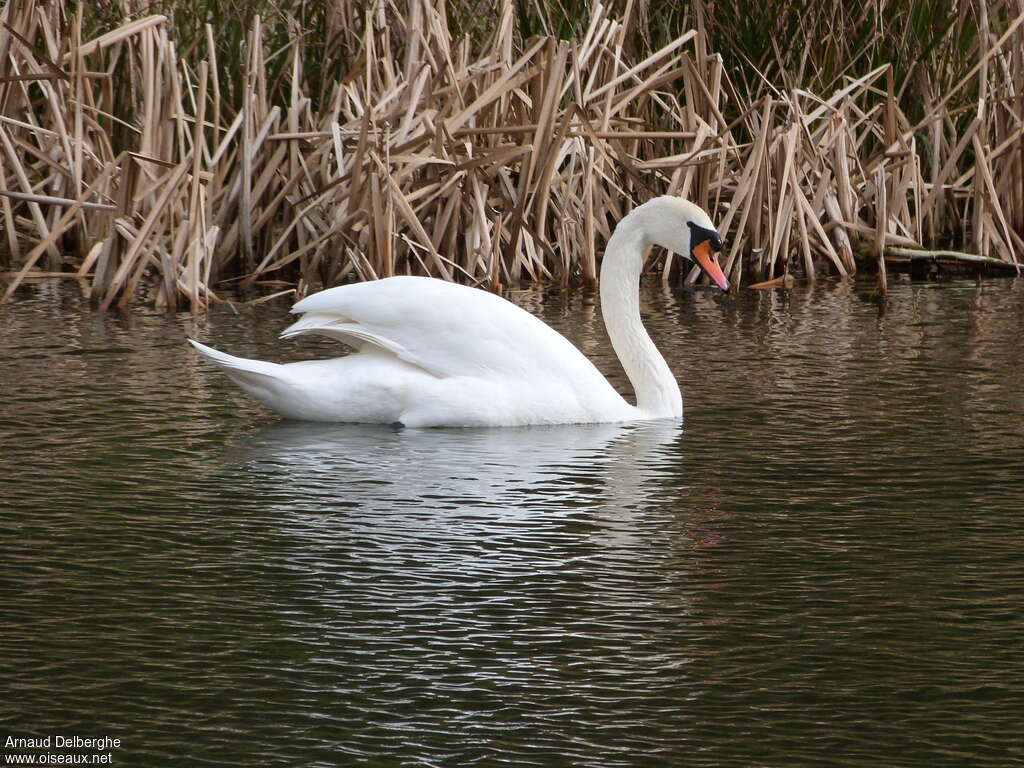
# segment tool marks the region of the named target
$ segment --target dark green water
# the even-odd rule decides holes
[[[599,426],[509,430],[413,430],[283,423],[249,402],[183,343],[189,333],[236,354],[282,360],[327,354],[328,344],[278,344],[287,304],[218,311],[201,323],[139,311],[125,316],[92,314],[70,285],[37,284],[0,309],[0,739],[53,735],[119,738],[112,765],[379,766],[1010,766],[1024,763],[1024,280],[895,286],[884,313],[858,287],[829,285],[794,293],[645,293],[650,328],[684,387],[686,425]],[[591,301],[529,292],[516,298],[576,341],[608,372],[614,367]],[[71,748],[3,752],[88,754]]]

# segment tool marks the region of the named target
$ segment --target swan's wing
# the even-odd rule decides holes
[[[569,341],[534,316],[499,297],[484,291],[430,278],[414,277],[394,277],[386,279],[342,286],[316,293],[296,303],[291,312],[305,315],[281,334],[285,338],[308,333],[327,335],[360,349],[370,344],[436,376],[499,376],[508,381],[553,379],[574,381],[585,387],[595,385],[595,379],[608,386],[598,371]]]

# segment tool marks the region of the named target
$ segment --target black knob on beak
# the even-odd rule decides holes
[[[723,245],[721,238],[715,230],[703,227],[692,222],[688,222],[688,226],[691,231],[691,249],[695,246],[703,242],[708,242],[712,250],[717,253],[722,251]]]

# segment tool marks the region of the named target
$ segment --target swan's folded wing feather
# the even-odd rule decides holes
[[[298,321],[281,333],[281,338],[292,338],[299,335],[320,335],[332,338],[356,349],[362,351],[368,346],[388,352],[397,358],[415,366],[432,375],[438,376],[442,374],[425,366],[425,360],[419,360],[401,345],[392,339],[361,325],[350,318],[331,314],[326,312],[312,312],[305,315]]]
[[[190,338],[186,340],[198,351],[213,363],[230,372],[237,372],[241,375],[271,379],[280,379],[282,375],[282,366],[278,364],[233,356],[203,344]]]
[[[549,377],[581,383],[598,381],[607,386],[598,371],[568,340],[527,312],[501,298],[481,290],[429,278],[395,277],[386,279],[337,287],[314,294],[296,303],[291,312],[305,315],[282,334],[286,337],[306,333],[317,333],[333,337],[358,348],[368,343],[385,350],[438,376],[498,375],[508,379]]]

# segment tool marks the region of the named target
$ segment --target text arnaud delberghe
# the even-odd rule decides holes
[[[45,737],[35,738],[16,738],[8,735],[4,748],[39,749],[60,748],[93,749],[101,751],[120,747],[120,739],[108,737],[86,738],[78,736],[70,736],[50,735]]]

